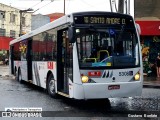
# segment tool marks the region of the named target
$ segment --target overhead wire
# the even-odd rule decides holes
[[[91,7],[95,7],[84,0],[80,0]]]
[[[42,1],[36,4],[29,8],[31,8],[31,9],[36,6],[42,2],[44,1],[42,0]]]
[[[46,6],[53,2],[55,0],[50,0],[52,1],[39,8],[32,12],[34,13]]]

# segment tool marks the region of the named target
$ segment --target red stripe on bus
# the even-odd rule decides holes
[[[101,76],[101,72],[99,71],[91,71],[93,72],[88,72],[88,76]]]

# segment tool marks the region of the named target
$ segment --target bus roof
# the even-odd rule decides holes
[[[46,25],[40,27],[30,32],[15,39],[10,42],[10,45],[25,39],[31,37],[40,33],[47,30],[58,27],[58,26],[63,25],[67,23],[72,22],[69,18],[68,16],[70,15],[66,15],[56,20],[46,24]]]
[[[110,15],[114,15],[118,16],[116,15],[125,16],[131,17],[130,15],[118,13],[111,12],[101,11],[89,11],[87,12],[77,12],[67,15],[64,16],[56,20],[49,23],[34,30],[30,32],[15,39],[10,42],[10,46],[11,45],[27,38],[31,37],[40,33],[44,31],[49,30],[53,28],[55,28],[61,25],[65,25],[67,23],[73,23],[73,16],[76,15],[81,15],[79,16],[84,15],[100,15],[98,14],[105,15],[103,14]]]

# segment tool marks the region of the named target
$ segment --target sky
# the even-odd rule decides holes
[[[35,11],[34,14],[39,14],[39,13],[44,15],[47,14],[58,12],[63,13],[64,11],[64,0],[0,0],[0,4],[1,3],[15,7],[19,9],[25,10],[26,9],[31,8]],[[73,12],[86,11],[110,11],[110,5],[109,0],[65,0],[65,13],[68,14]],[[130,0],[132,1],[134,0]]]
[[[60,12],[63,13],[64,11],[64,0],[52,0],[54,2],[51,2],[51,0],[44,0],[41,3],[41,0],[0,0],[0,3],[3,3],[7,5],[12,5],[10,6],[15,7],[21,9],[26,9],[31,8],[35,10],[36,11],[35,14],[41,13],[42,14],[47,14],[56,12]],[[110,11],[109,2],[109,0],[77,0],[65,0],[66,6],[65,4],[66,10],[65,8],[66,14],[72,13],[70,12],[87,11],[93,11],[91,10],[97,11],[95,10],[102,11]]]

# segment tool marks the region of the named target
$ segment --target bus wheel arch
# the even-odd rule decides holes
[[[54,76],[52,72],[50,71],[49,70],[46,77],[47,79],[46,80],[46,87],[47,89],[47,84],[49,79],[48,78],[50,75],[53,75],[53,79],[54,77]]]
[[[56,92],[55,91],[55,81],[53,73],[50,71],[49,71],[47,75],[47,77],[46,88],[48,93],[52,98],[56,98],[57,96]]]

